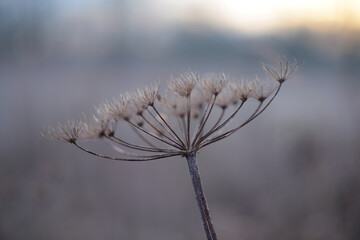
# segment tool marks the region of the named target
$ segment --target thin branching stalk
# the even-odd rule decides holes
[[[152,128],[160,135],[164,137],[170,141],[171,142],[175,144],[180,148],[182,148],[181,144],[173,140],[166,135],[160,130],[156,127],[142,115],[141,114],[142,119]]]
[[[132,129],[139,138],[141,139],[147,144],[151,147],[156,149],[158,148],[147,139],[146,138],[145,136],[140,133],[137,129],[132,126],[131,127]]]
[[[159,112],[154,105],[152,107],[157,114],[164,123],[169,129],[176,137],[179,141],[184,148],[185,146],[185,145],[183,141],[181,139],[176,133],[170,126]]]
[[[226,126],[226,124],[230,122],[231,118],[232,120],[238,112],[242,107],[244,105],[245,101],[242,101],[239,107],[235,110],[233,114],[229,117],[221,124],[214,129],[211,130],[202,137],[201,138],[195,145],[197,146],[200,142],[202,142],[208,137],[212,134],[218,131],[225,126]]]
[[[118,144],[129,148],[135,150],[137,150],[145,152],[162,152],[171,153],[176,151],[172,149],[154,148],[144,147],[128,143],[127,143],[120,139],[114,136],[110,136],[107,135],[103,136],[113,142]]]
[[[199,148],[202,148],[210,144],[218,141],[230,136],[231,135],[249,123],[257,117],[263,112],[265,111],[265,110],[275,98],[280,90],[282,83],[280,83],[280,84],[272,98],[269,101],[260,111],[260,109],[263,103],[264,102],[260,102],[259,106],[257,108],[251,116],[243,123],[239,126],[222,134],[219,136],[212,139],[207,142],[206,142]]]
[[[94,152],[83,147],[76,143],[73,143],[74,145],[83,151],[84,151],[92,155],[96,155],[95,156],[107,159],[121,161],[150,161],[165,158],[176,156],[181,154],[178,153],[169,154],[155,155],[149,155],[144,158],[139,159],[133,158],[126,158],[114,157],[101,154]]]
[[[106,141],[107,144],[115,151],[125,156],[133,157],[138,158],[145,158],[149,156],[144,154],[139,154],[131,152],[128,151],[120,147],[111,141]]]
[[[260,102],[257,108],[249,118],[243,123],[238,127],[228,131],[227,132],[220,135],[209,140],[205,141],[204,142],[200,144],[199,149],[200,149],[210,144],[221,140],[225,138],[230,134],[230,135],[244,126],[253,118],[260,109],[262,105]]]
[[[146,130],[138,126],[130,121],[128,121],[131,125],[143,132],[148,135],[166,144],[175,148],[178,148],[178,146],[171,143],[154,135]]]
[[[147,152],[157,152],[161,151],[160,149],[148,147],[141,146],[139,145],[131,144],[125,141],[121,140],[121,139],[114,136],[113,136],[106,135],[102,136],[109,140],[115,143],[131,149],[136,150]]]
[[[197,132],[193,141],[193,143],[195,143],[200,134],[203,130],[206,123],[211,113],[215,103],[217,96],[214,96],[214,97],[209,110],[206,115],[206,116],[202,122],[202,123],[199,128]]]
[[[167,127],[165,127],[163,123],[158,120],[160,119],[156,118],[156,117],[148,108],[147,111],[152,117],[161,127],[164,130],[172,137],[172,139],[176,141],[177,138],[176,137],[173,133],[174,132],[170,131]],[[183,146],[181,141],[179,141],[182,146],[185,147]]]

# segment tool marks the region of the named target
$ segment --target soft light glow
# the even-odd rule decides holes
[[[270,31],[276,29],[296,27],[321,28],[345,27],[348,28],[360,28],[360,0],[254,0],[224,0],[220,1],[216,0],[184,0],[180,1],[174,0],[157,0],[156,7],[156,11],[170,20],[190,22],[206,23],[218,27],[254,33]]]

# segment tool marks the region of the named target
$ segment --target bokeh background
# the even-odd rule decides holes
[[[259,62],[276,63],[280,54],[296,58],[301,66],[295,77],[288,81],[272,105],[266,112],[236,135],[205,149],[199,154],[200,168],[212,215],[220,239],[268,240],[277,239],[335,240],[360,239],[360,94],[360,1],[356,0],[256,0],[248,1],[225,0],[221,1],[209,0],[101,0],[0,0],[0,240],[31,239],[205,239],[186,163],[181,157],[146,163],[125,163],[102,160],[79,151],[70,145],[53,142],[41,137],[40,132],[44,126],[91,114],[95,105],[120,93],[160,81],[164,90],[171,74],[177,75],[190,69],[201,73],[211,71],[227,73],[235,79],[264,75]],[[105,145],[100,145],[101,150],[108,151]]]

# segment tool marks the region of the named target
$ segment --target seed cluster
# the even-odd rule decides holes
[[[263,68],[268,76],[275,80],[270,85],[260,81],[257,77],[249,81],[233,82],[224,74],[206,74],[202,76],[191,71],[177,77],[171,77],[168,90],[165,94],[159,94],[160,84],[140,89],[133,93],[126,93],[117,98],[105,102],[96,108],[96,112],[89,121],[69,122],[67,127],[60,125],[55,128],[50,128],[42,134],[53,140],[57,140],[71,143],[80,149],[88,153],[104,158],[127,161],[147,161],[179,155],[184,156],[194,154],[202,148],[208,145],[228,137],[260,115],[269,105],[277,95],[283,83],[294,74],[298,67],[297,62],[284,59],[277,67],[263,64]],[[88,139],[101,139],[112,145],[120,155],[115,157],[104,155],[90,150],[82,146],[79,142]],[[226,129],[247,101],[252,98],[258,101],[257,106],[248,118],[231,129]],[[143,143],[130,143],[118,128],[119,121],[126,122]],[[227,113],[228,109],[232,109],[233,113]],[[213,111],[218,107],[220,111]],[[211,122],[210,117],[216,119]]]

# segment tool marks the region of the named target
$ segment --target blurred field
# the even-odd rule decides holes
[[[235,79],[251,77],[256,74],[264,78],[260,62],[276,63],[279,55],[294,57],[301,63],[301,68],[294,78],[287,82],[272,106],[258,119],[230,138],[200,152],[199,157],[201,173],[210,208],[219,239],[242,239],[261,240],[284,239],[329,240],[360,239],[358,224],[360,220],[360,127],[360,81],[360,30],[337,28],[333,30],[320,31],[298,28],[251,35],[200,24],[183,23],[167,28],[158,28],[150,19],[148,25],[135,21],[142,15],[127,10],[127,1],[117,4],[113,1],[106,1],[98,11],[94,8],[74,8],[37,1],[21,5],[19,1],[0,1],[0,177],[0,239],[190,239],[205,239],[186,164],[183,158],[166,159],[147,163],[124,163],[107,161],[86,155],[69,145],[49,141],[39,136],[43,126],[52,125],[93,112],[93,106],[120,93],[160,81],[164,90],[170,75],[190,70],[202,72],[226,72]],[[106,145],[100,145],[99,150],[110,151]],[[83,15],[94,10],[90,18]],[[115,10],[124,11],[119,17]]]

